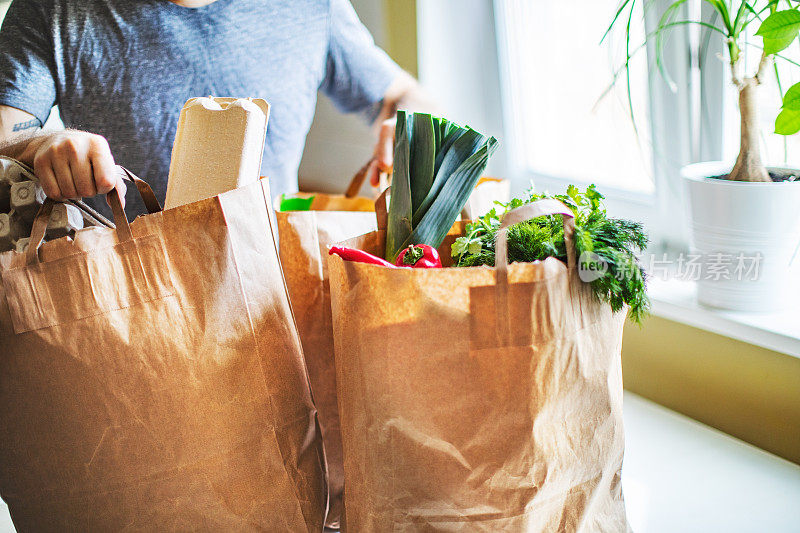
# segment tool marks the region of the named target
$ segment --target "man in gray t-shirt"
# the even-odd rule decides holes
[[[206,95],[265,98],[272,106],[261,173],[270,177],[276,194],[297,189],[297,170],[314,111],[317,91],[321,89],[341,111],[362,113],[371,120],[383,124],[371,175],[377,180],[377,167],[391,166],[391,119],[398,104],[422,99],[418,85],[379,49],[346,0],[13,0],[0,32],[0,152],[33,165],[47,195],[57,199],[89,197],[123,185],[112,169],[116,161],[150,182],[162,201],[165,195],[171,149],[180,110],[187,98]],[[37,132],[56,103],[68,131],[47,134]],[[129,215],[144,211],[136,195],[127,195]]]

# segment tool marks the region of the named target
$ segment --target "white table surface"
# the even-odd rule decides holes
[[[635,533],[714,533],[718,532],[731,533],[800,533],[800,467],[630,393],[625,394],[626,452],[623,475],[623,481],[629,521]],[[0,502],[0,532],[13,532],[14,528],[5,505]]]
[[[623,471],[623,484],[629,521],[635,533],[746,533],[779,533],[800,532],[800,467],[757,448],[630,393],[626,393],[624,407],[626,430],[626,450]]]

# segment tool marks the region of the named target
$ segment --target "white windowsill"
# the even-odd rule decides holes
[[[696,287],[693,282],[674,279],[666,280],[652,277],[649,281],[648,292],[652,301],[652,315],[718,334],[771,350],[794,356],[800,358],[800,317],[790,312],[760,314],[720,310],[700,305],[696,299]]]

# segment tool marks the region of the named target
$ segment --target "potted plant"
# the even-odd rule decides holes
[[[646,38],[655,46],[657,65],[665,78],[662,56],[665,34],[677,26],[696,25],[713,37],[723,39],[727,50],[725,59],[730,66],[730,80],[737,89],[741,125],[740,148],[736,162],[707,162],[688,165],[681,172],[689,205],[692,251],[689,260],[696,260],[701,267],[698,282],[698,298],[701,303],[722,308],[747,311],[766,311],[784,308],[792,301],[793,270],[800,261],[795,255],[800,241],[800,183],[793,182],[799,171],[766,167],[761,157],[759,120],[756,98],[760,86],[767,76],[778,75],[772,64],[775,59],[790,61],[780,54],[795,41],[800,31],[800,13],[797,2],[770,0],[702,0],[716,12],[712,21],[678,18],[685,0],[675,0],[670,3],[645,2],[644,9],[661,9],[659,24]],[[775,134],[790,135],[800,131],[800,82],[788,88],[783,96],[782,110],[775,120]],[[744,72],[742,57],[745,33],[756,28],[755,35],[763,40],[758,65],[750,72]],[[608,30],[619,24],[626,24],[627,50],[630,50],[630,20],[636,0],[623,0]],[[627,53],[624,68],[627,72],[631,54]]]

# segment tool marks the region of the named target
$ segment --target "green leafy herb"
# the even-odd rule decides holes
[[[571,184],[564,195],[535,194],[530,191],[525,199],[515,199],[506,204],[498,203],[498,207],[466,226],[465,235],[454,242],[451,252],[457,266],[495,265],[495,241],[502,217],[510,210],[543,198],[555,198],[567,205],[575,214],[575,245],[578,256],[584,261],[588,259],[602,263],[602,268],[597,278],[589,282],[596,296],[601,300],[608,303],[615,312],[629,305],[631,319],[638,324],[647,313],[650,305],[646,292],[644,272],[636,257],[636,253],[644,250],[648,241],[641,224],[625,220],[608,218],[602,202],[603,197],[592,184],[584,193]],[[562,216],[554,215],[534,219],[511,226],[508,233],[508,250],[509,262],[532,262],[554,257],[566,262],[567,258]]]
[[[426,244],[437,248],[457,218],[486,166],[489,158],[498,146],[495,137],[487,137],[468,127],[462,127],[448,120],[421,113],[409,114],[401,110],[397,115],[395,139],[394,174],[392,180],[386,242],[386,259],[393,262],[399,252],[412,244]]]

